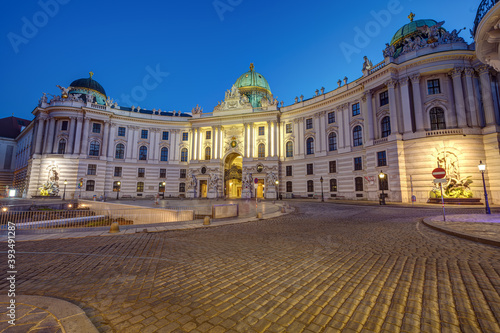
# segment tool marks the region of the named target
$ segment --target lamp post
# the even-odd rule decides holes
[[[481,171],[483,184],[484,190],[485,199],[486,209],[486,214],[491,214],[491,213],[488,200],[487,192],[485,183],[484,174],[486,167],[486,165],[481,162],[483,161],[480,161],[480,163],[478,166],[480,173]]]
[[[381,170],[379,175],[381,188],[382,191],[381,196],[381,200],[379,200],[379,204],[382,205],[386,205],[385,198],[384,188],[385,186],[385,175]]]
[[[322,175],[320,179],[321,187],[321,201],[324,202],[324,198],[323,185],[323,180],[324,182]]]
[[[65,198],[65,194],[66,190],[67,180],[64,181],[64,186],[63,199],[62,199],[64,202]]]
[[[165,180],[163,183],[162,181],[163,189],[163,200],[165,198],[166,184]]]
[[[121,183],[119,180],[117,183],[117,198],[115,199],[119,200],[119,195],[121,184]]]
[[[279,200],[279,180],[277,180],[275,181],[276,189],[276,200]]]

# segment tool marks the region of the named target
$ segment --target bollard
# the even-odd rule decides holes
[[[203,225],[209,225],[211,224],[210,219],[210,217],[209,216],[205,216],[204,219],[204,221]]]
[[[283,206],[281,210],[281,213],[286,213],[286,208]]]
[[[119,223],[117,222],[113,222],[111,225],[109,233],[119,233],[120,231],[119,227]]]
[[[257,218],[260,219],[262,219],[262,212],[258,212],[257,214]]]

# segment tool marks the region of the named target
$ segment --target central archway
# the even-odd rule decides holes
[[[229,198],[241,198],[242,188],[242,156],[236,153],[230,153],[226,158],[224,164],[224,195]]]

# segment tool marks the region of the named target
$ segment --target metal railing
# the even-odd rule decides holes
[[[479,25],[481,21],[484,17],[489,11],[492,8],[498,3],[498,0],[482,0],[480,4],[477,11],[476,16],[474,21],[473,36],[475,39],[476,32]]]

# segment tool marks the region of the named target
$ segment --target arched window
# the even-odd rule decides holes
[[[139,160],[147,160],[147,152],[148,154],[147,150],[148,150],[146,146],[141,146],[139,150]]]
[[[335,179],[330,179],[330,192],[337,192],[337,180]]]
[[[211,149],[210,147],[206,147],[205,150],[205,160],[210,160],[211,158]]]
[[[286,144],[286,157],[293,157],[293,142],[289,141]]]
[[[120,143],[116,145],[115,154],[115,158],[118,159],[124,159],[125,149],[125,145]]]
[[[265,158],[265,145],[261,143],[260,145],[259,143],[258,150],[258,158]]]
[[[334,132],[330,133],[328,137],[329,151],[336,151],[337,149],[337,137],[336,133],[332,133]]]
[[[164,147],[161,149],[161,153],[160,155],[161,161],[168,161],[168,148]]]
[[[95,187],[95,181],[93,180],[87,180],[86,185],[86,191],[94,191]]]
[[[287,181],[286,184],[286,192],[291,193],[289,192],[293,192],[292,187],[292,183],[291,181]]]
[[[314,184],[313,180],[308,180],[307,183],[307,192],[314,192]]]
[[[58,147],[58,154],[65,154],[66,142],[66,140],[65,139],[61,139],[59,142]]]
[[[381,137],[383,138],[387,137],[391,134],[391,130],[390,117],[388,116],[386,116],[382,119],[381,124]]]
[[[353,132],[353,145],[354,147],[363,145],[362,136],[362,130],[361,126],[358,125],[354,127]]]
[[[431,109],[429,113],[430,117],[431,129],[432,130],[446,129],[446,125],[445,120],[444,113],[443,109],[436,107]]]
[[[363,191],[363,178],[361,177],[356,177],[355,180],[355,191]]]
[[[307,155],[309,155],[314,154],[314,139],[312,138],[308,138],[306,142],[307,150]]]
[[[181,162],[187,162],[188,160],[188,152],[187,148],[182,148],[181,151]]]
[[[388,178],[387,174],[384,174],[384,177],[382,178],[379,176],[378,175],[379,181],[379,190],[388,190]]]
[[[138,182],[137,185],[137,192],[144,192],[144,182]]]
[[[97,141],[93,141],[90,143],[89,156],[99,156],[100,147],[100,143]]]

